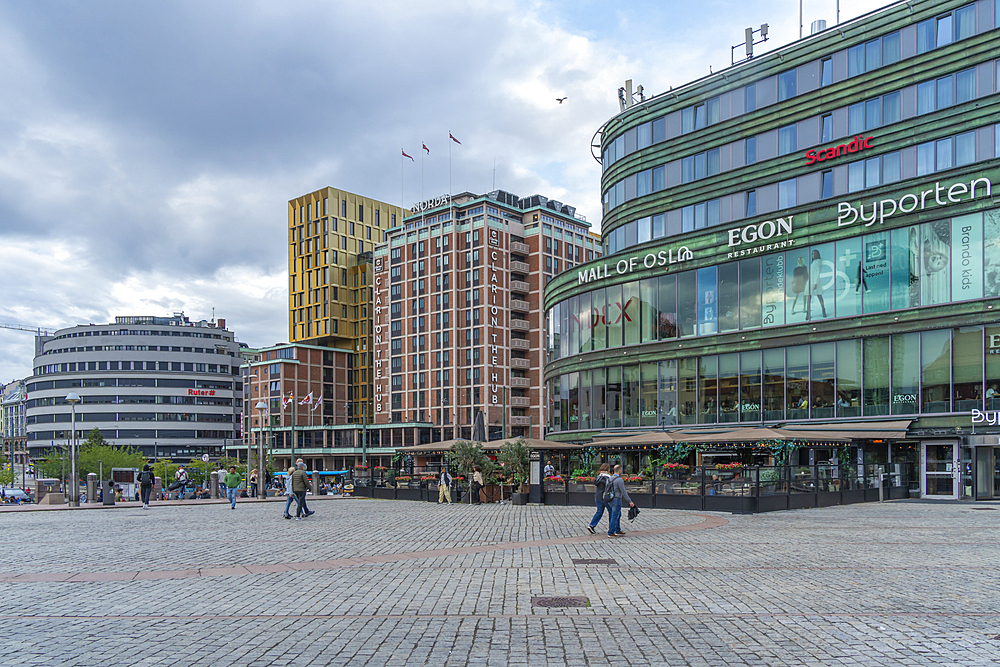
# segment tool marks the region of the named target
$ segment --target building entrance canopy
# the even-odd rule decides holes
[[[581,449],[584,445],[563,442],[526,438],[510,438],[505,440],[478,442],[482,449],[489,451],[499,450],[509,443],[521,442],[531,450],[564,450]],[[458,439],[450,440],[407,447],[397,447],[396,451],[406,453],[429,453],[450,451],[453,445],[459,442],[469,442],[468,440]]]
[[[700,428],[665,431],[652,431],[630,436],[610,435],[596,435],[592,444],[594,446],[626,447],[677,443],[696,444],[750,444],[765,441],[792,441],[804,443],[839,443],[848,444],[853,440],[876,439],[899,439],[905,437],[911,420],[883,422],[862,422],[842,424],[803,424],[786,428],[752,427],[721,429]]]

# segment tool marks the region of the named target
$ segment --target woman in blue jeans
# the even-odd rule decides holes
[[[596,490],[595,493],[595,503],[597,510],[592,520],[588,525],[588,529],[591,534],[595,534],[595,528],[603,516],[606,509],[609,511],[609,521],[610,519],[610,509],[602,497],[605,490],[611,482],[610,467],[608,463],[604,463],[600,466],[598,475],[595,481]]]
[[[291,519],[289,512],[291,503],[296,500],[295,496],[292,490],[291,474],[295,471],[295,467],[290,467],[287,471],[284,481],[285,485],[286,504],[283,516],[284,519]]]

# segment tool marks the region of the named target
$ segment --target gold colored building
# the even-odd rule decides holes
[[[348,365],[347,404],[336,409],[346,411],[349,421],[370,421],[372,413],[371,398],[371,349],[372,249],[386,239],[386,231],[401,224],[403,217],[411,213],[406,209],[331,187],[327,187],[288,201],[289,256],[289,342],[352,350]]]

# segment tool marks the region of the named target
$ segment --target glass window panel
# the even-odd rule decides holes
[[[665,167],[663,166],[653,168],[652,173],[652,187],[654,192],[665,190]]]
[[[952,257],[951,262],[952,301],[981,300],[984,294],[983,245],[983,218],[981,212],[967,215],[951,218]]]
[[[638,127],[637,138],[638,148],[641,149],[650,146],[652,143],[652,123],[645,123]]]
[[[568,430],[570,426],[569,419],[569,377],[566,375],[561,375],[559,384],[560,390],[559,397],[560,417],[561,430]]]
[[[718,265],[718,324],[720,333],[739,330],[739,263],[735,262]]]
[[[587,370],[580,372],[579,389],[579,416],[578,428],[582,430],[591,428],[592,395],[592,386],[591,371]]]
[[[579,430],[579,372],[573,372],[563,376],[564,380],[568,379],[568,422],[565,423],[568,430]]]
[[[570,343],[571,337],[571,326],[570,322],[571,318],[570,304],[570,300],[564,300],[559,306],[560,325],[559,329],[560,333],[559,343],[560,351],[560,358],[565,358],[571,355]]]
[[[707,122],[710,125],[719,122],[720,119],[721,103],[719,96],[711,99],[707,100],[706,104]]]
[[[863,385],[864,405],[863,410],[865,416],[889,415],[889,340],[887,336],[863,339]]]
[[[739,294],[739,325],[741,329],[760,328],[762,319],[761,310],[761,258],[750,258],[739,261],[739,277],[740,281]]]
[[[785,127],[779,128],[778,133],[778,155],[784,155],[793,152],[797,150],[797,125],[793,124]]]
[[[1000,209],[995,209],[985,212],[984,229],[984,294],[987,298],[1000,296]]]
[[[917,114],[923,114],[933,112],[936,108],[936,100],[937,98],[935,82],[932,81],[923,83],[917,85]]]
[[[721,166],[721,150],[717,148],[706,152],[706,163],[707,175],[711,176],[719,173]]]
[[[706,226],[714,226],[720,224],[720,199],[713,199],[706,202]]]
[[[559,397],[560,393],[559,382],[559,376],[549,381],[549,394],[551,398],[551,404],[549,412],[549,420],[550,428],[555,431],[562,431],[562,425],[560,421],[561,415],[559,408]]]
[[[639,412],[640,412],[640,426],[655,426],[659,424],[658,414],[657,381],[658,364],[655,362],[641,364],[641,378]]]
[[[666,117],[662,117],[652,121],[652,142],[655,144],[666,140],[666,133],[665,129],[666,125]]]
[[[970,37],[975,34],[976,24],[976,18],[975,5],[970,4],[955,11],[955,38],[958,40]]]
[[[719,422],[735,422],[739,420],[739,355],[734,353],[719,356],[718,363]]]
[[[895,310],[920,306],[920,276],[919,263],[920,251],[918,226],[912,226],[907,228],[895,229],[890,232],[891,290],[891,308]]]
[[[755,351],[740,352],[740,421],[761,421],[761,351]]]
[[[694,179],[700,179],[706,176],[706,153],[701,153],[694,156]]]
[[[936,84],[936,108],[940,110],[952,105],[953,103],[953,89],[954,85],[952,76],[948,76],[937,79]]]
[[[951,14],[938,18],[937,23],[936,46],[939,47],[949,44],[953,41],[953,18]]]
[[[621,367],[623,376],[622,387],[623,426],[628,427],[634,427],[639,426],[640,418],[640,384],[639,365],[635,364]]]
[[[681,223],[682,221],[682,232],[694,231],[695,217],[695,212],[693,204],[682,208]]]
[[[693,336],[696,334],[697,314],[696,271],[687,271],[677,274],[677,315],[679,332],[681,337]]]
[[[897,92],[885,95],[882,99],[882,124],[885,125],[901,121],[901,92]]]
[[[676,293],[676,279],[674,275],[658,277],[658,316],[657,335],[660,340],[677,338]]]
[[[682,183],[687,183],[693,181],[695,178],[695,160],[694,156],[690,156],[681,159],[681,179]]]
[[[822,127],[821,142],[826,143],[832,141],[833,129],[833,119],[832,114],[826,114],[822,116]]]
[[[809,395],[809,346],[805,345],[786,348],[786,376],[788,401],[787,410],[787,419],[808,419]]]
[[[865,161],[865,187],[870,188],[877,187],[880,183],[880,171],[881,167],[880,158],[876,157]]]
[[[862,340],[856,340],[837,341],[836,346],[836,388],[837,394],[836,417],[853,417],[861,414],[860,402],[861,398],[862,356]]]
[[[664,238],[666,234],[665,214],[660,214],[658,215],[652,216],[652,238],[655,239]]]
[[[855,135],[864,131],[865,127],[865,107],[864,103],[858,103],[848,106],[848,134]]]
[[[638,220],[637,229],[637,243],[640,244],[650,241],[652,238],[652,226],[650,217],[645,217]]]
[[[879,40],[873,40],[865,44],[865,68],[868,73],[881,66],[881,52]]]
[[[785,297],[788,303],[786,310],[788,314],[787,320],[789,324],[806,321],[806,313],[809,307],[809,264],[810,260],[808,247],[785,252],[785,267],[792,266],[792,278],[788,285],[788,292]]]
[[[812,320],[823,319],[834,316],[834,304],[832,299],[828,309],[825,298],[833,293],[836,280],[836,268],[834,262],[834,243],[828,243],[818,246],[813,246],[810,253],[809,270],[809,296],[807,300],[807,318]]]
[[[789,259],[785,253],[772,253],[765,255],[762,259],[762,323],[764,327],[780,326],[784,325],[786,320],[785,314],[786,290],[787,277],[786,270]]]
[[[865,60],[864,45],[859,45],[848,49],[848,76],[851,77],[864,73]]]
[[[856,294],[863,294],[863,307],[865,313],[880,312],[888,310],[890,306],[889,233],[881,232],[863,236],[863,258],[861,263],[858,267],[859,271],[856,281],[853,287]]]
[[[763,420],[768,421],[780,421],[785,419],[785,375],[784,348],[763,350]]]
[[[677,367],[675,359],[658,362],[658,392],[657,396],[658,406],[659,424],[665,426],[678,424],[677,413]]]
[[[955,76],[956,81],[955,90],[955,101],[960,104],[976,98],[976,69],[973,68],[959,72]]]
[[[914,414],[918,412],[917,406],[919,375],[919,334],[914,333],[891,335],[891,383],[892,392],[891,409],[893,415],[906,414]]]
[[[882,182],[887,184],[897,182],[901,179],[901,151],[896,151],[882,156]]]
[[[971,131],[957,135],[955,139],[955,166],[962,166],[975,162],[976,150],[975,131]]]
[[[591,320],[593,329],[592,334],[592,344],[594,350],[598,350],[605,349],[607,342],[606,332],[607,328],[606,317],[605,290],[602,288],[591,291],[592,307]]]
[[[640,311],[641,323],[641,342],[648,342],[657,340],[656,334],[658,321],[657,304],[657,278],[641,279],[640,290],[641,307]]]
[[[745,163],[748,165],[752,164],[756,162],[756,137],[747,137],[745,141]]]
[[[810,367],[810,414],[812,419],[832,418],[834,414],[835,394],[835,368],[834,364],[835,350],[834,342],[810,345],[811,362]]]
[[[578,353],[580,346],[580,321],[579,298],[575,296],[568,299],[568,329],[569,333],[568,354],[571,355]]]
[[[778,183],[778,200],[779,208],[788,208],[796,206],[797,202],[797,180],[793,178]]]
[[[700,104],[695,106],[695,129],[700,129],[705,127],[707,122],[706,109],[704,104]]]
[[[593,402],[592,417],[592,428],[599,429],[604,428],[606,423],[607,394],[606,377],[606,369],[602,368],[592,370],[592,379],[593,391],[592,398]]]
[[[901,43],[900,32],[896,31],[882,37],[882,65],[889,65],[899,61],[901,57]]]
[[[579,351],[584,353],[592,350],[592,337],[593,329],[591,293],[587,292],[578,296],[579,302],[579,316],[580,342]]]
[[[622,335],[623,331],[621,319],[622,289],[622,285],[614,285],[606,288],[606,296],[605,319],[607,326],[607,348],[621,347],[622,343]]]
[[[865,128],[868,130],[874,129],[880,126],[881,120],[881,101],[879,97],[865,102]]]
[[[607,428],[616,428],[622,426],[622,370],[620,366],[611,366],[606,369],[606,391],[605,398],[606,402],[605,409],[605,423]]]
[[[920,294],[920,304],[925,306],[950,302],[951,273],[950,269],[951,247],[951,227],[948,220],[921,224]]]
[[[677,360],[677,372],[678,376],[677,389],[679,412],[679,424],[692,424],[696,422],[697,408],[697,366],[696,359],[692,357],[686,357]]]
[[[826,58],[821,61],[821,86],[826,86],[832,84],[832,78],[833,74],[832,67],[832,58]]]
[[[920,412],[925,413],[951,412],[951,401],[951,334],[950,330],[924,332],[920,334],[921,404]]]
[[[755,84],[751,84],[745,87],[745,112],[748,113],[756,110],[756,101]]]
[[[848,192],[856,192],[864,189],[864,176],[865,174],[864,161],[857,161],[848,165]]]
[[[821,197],[825,199],[833,197],[834,191],[834,181],[833,170],[827,170],[822,172],[821,176],[822,180],[821,185]]]
[[[625,236],[623,247],[627,248],[636,245],[637,241],[637,224],[635,220],[627,222],[623,227]]]
[[[984,332],[985,360],[985,383],[986,389],[984,394],[985,404],[985,409],[992,410],[1000,409],[1000,352],[1000,326],[986,326]]]
[[[755,216],[757,212],[756,197],[756,190],[751,190],[746,193],[746,207],[745,216],[750,217]]]
[[[715,334],[718,330],[717,313],[717,267],[713,266],[697,269],[697,300],[698,335],[702,336]]]
[[[778,101],[784,101],[796,95],[796,70],[793,69],[778,75]]]
[[[935,168],[935,151],[933,142],[928,142],[917,146],[917,175],[926,175],[934,172]]]
[[[924,53],[935,48],[935,19],[929,19],[917,24],[917,54]]]
[[[716,423],[718,418],[717,395],[717,357],[713,355],[698,357],[699,396],[698,423]]]
[[[645,170],[637,174],[637,196],[641,197],[650,194],[652,191],[652,170]]]
[[[837,272],[834,292],[836,296],[836,312],[838,317],[856,315],[862,313],[862,300],[863,296],[861,291],[865,278],[862,274],[862,238],[854,237],[836,242],[836,260]]]
[[[707,208],[706,203],[694,204],[694,223],[695,229],[703,229],[707,224]]]

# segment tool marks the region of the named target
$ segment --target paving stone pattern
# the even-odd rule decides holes
[[[323,665],[630,665],[1000,665],[1000,512],[975,511],[969,504],[893,502],[747,516],[645,509],[626,537],[591,536],[584,528],[593,512],[578,507],[442,506],[419,502],[317,499],[311,502],[317,514],[302,522],[281,520],[279,503],[242,503],[232,512],[226,504],[0,513],[0,526],[9,546],[0,553],[0,665],[229,665],[253,667]],[[532,598],[586,596],[586,607],[533,607]],[[618,565],[574,564],[572,559],[614,559]]]

